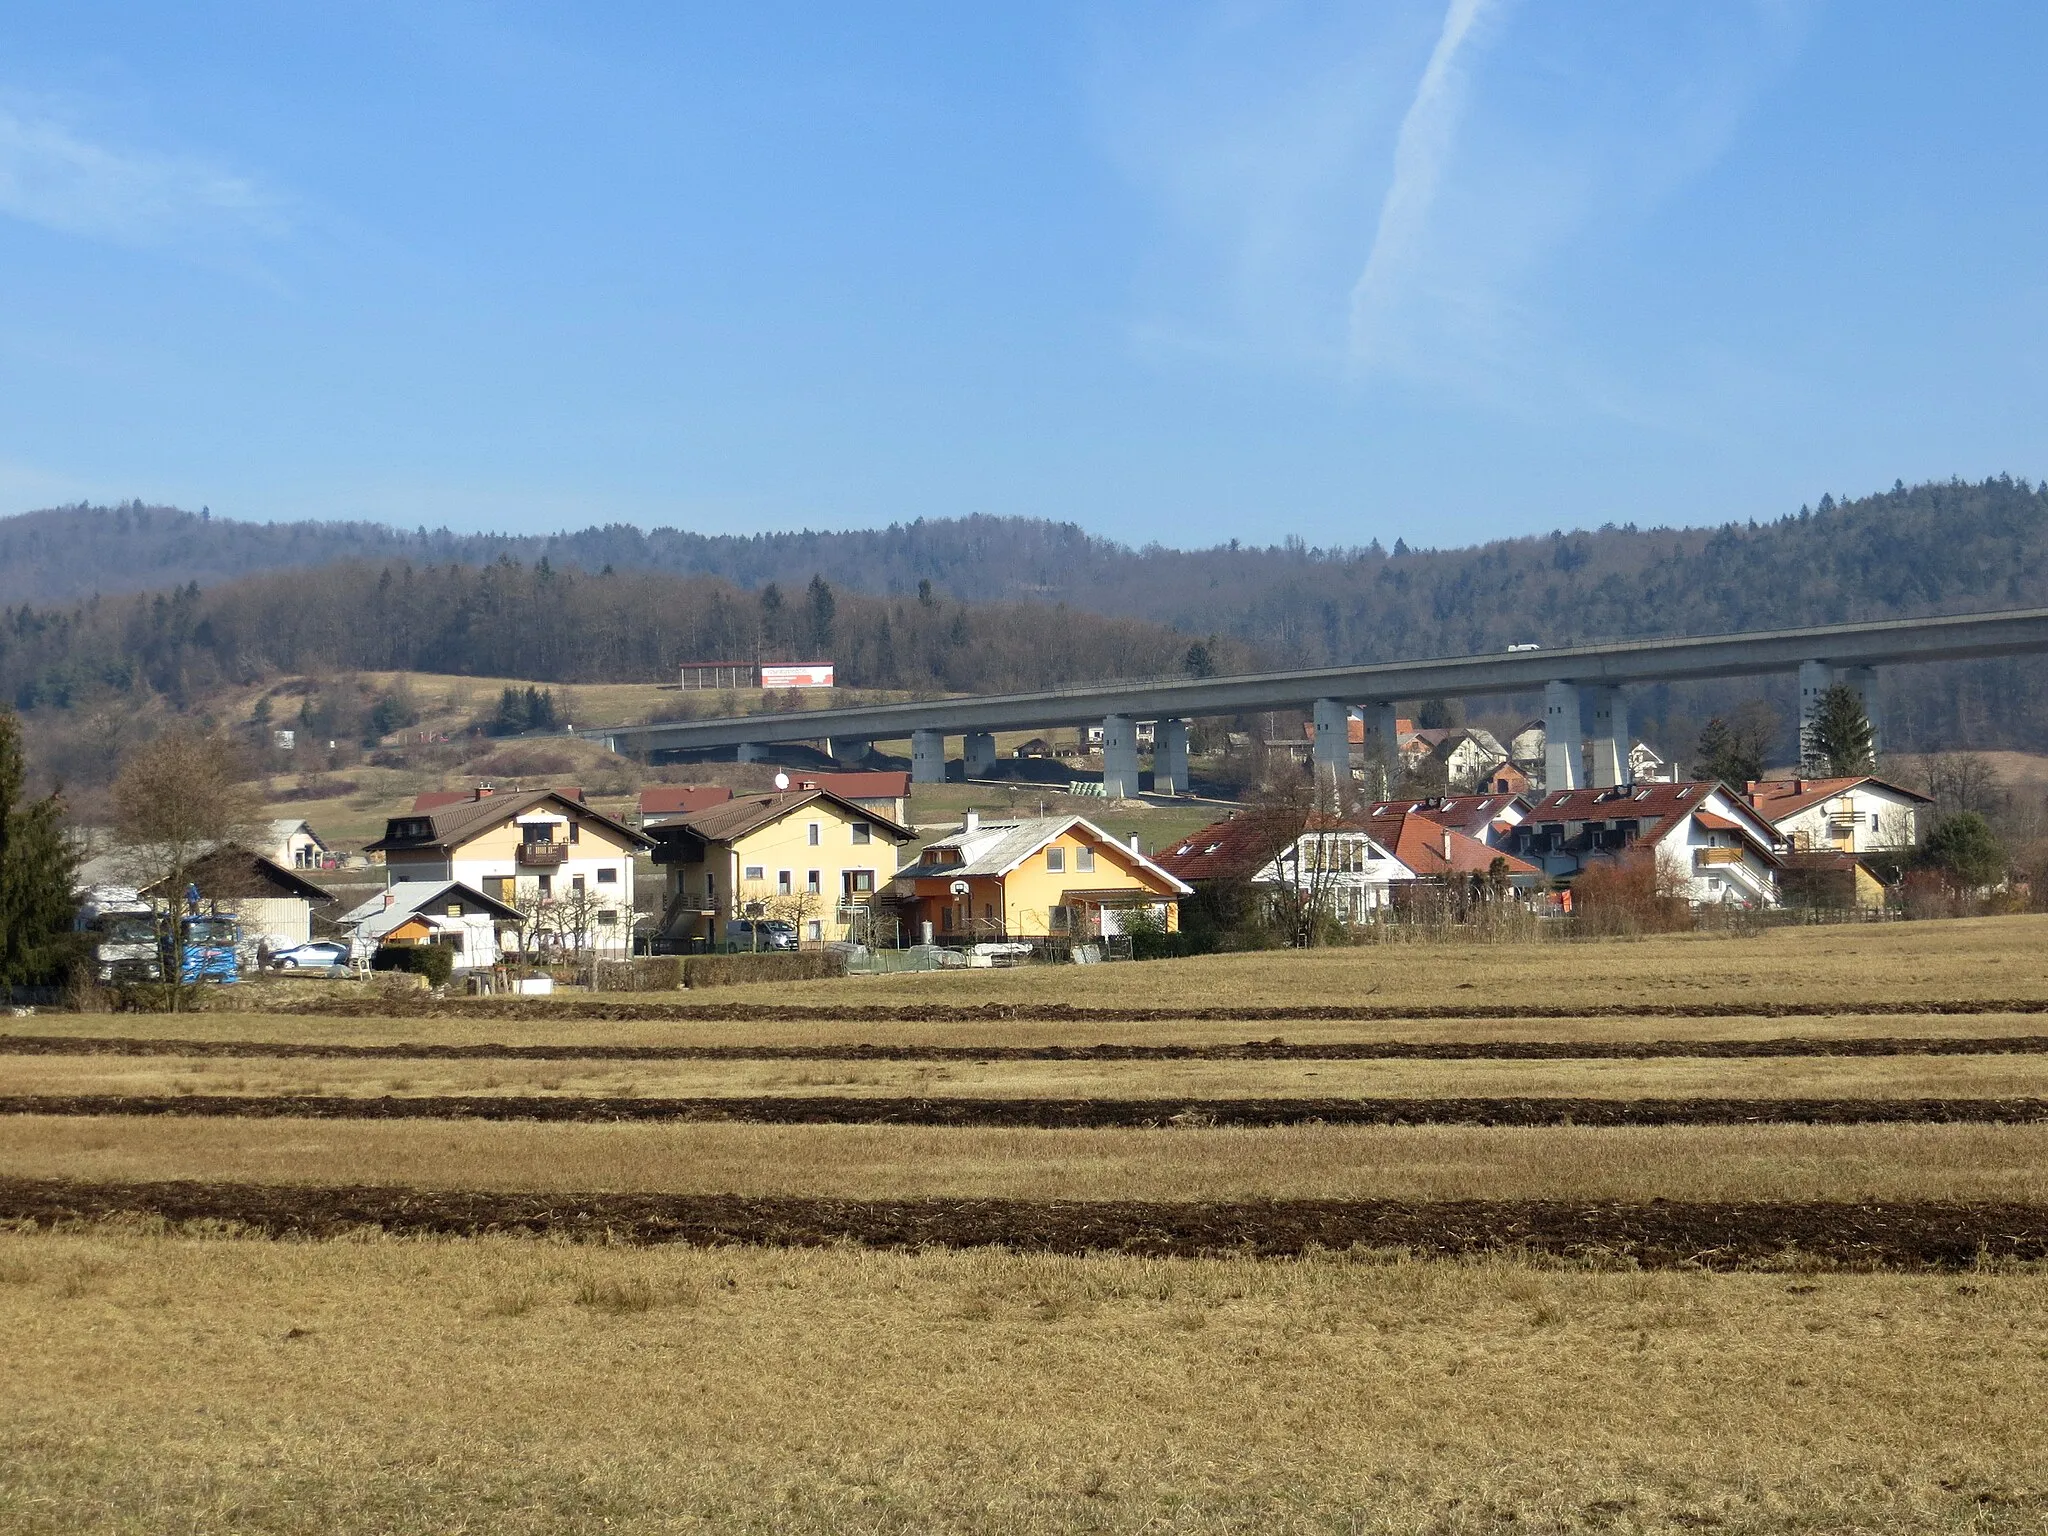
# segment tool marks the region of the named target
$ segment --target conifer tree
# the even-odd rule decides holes
[[[61,979],[78,947],[71,929],[77,905],[71,888],[76,857],[63,835],[61,801],[56,792],[33,802],[25,799],[25,775],[18,722],[11,712],[0,708],[0,986],[50,984]]]
[[[1803,751],[1808,771],[1837,778],[1871,773],[1874,768],[1873,732],[1859,696],[1847,685],[1837,684],[1825,691],[1807,728]]]

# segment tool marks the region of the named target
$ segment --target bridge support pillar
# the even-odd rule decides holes
[[[1796,758],[1801,774],[1818,775],[1826,766],[1819,763],[1812,741],[1812,728],[1825,694],[1836,682],[1836,671],[1825,661],[1813,660],[1801,663],[1798,673],[1799,705],[1797,752]]]
[[[1341,701],[1327,698],[1314,701],[1312,759],[1317,801],[1324,809],[1334,810],[1338,807],[1342,787],[1349,781],[1349,706]]]
[[[993,733],[975,732],[964,736],[963,755],[965,776],[970,779],[984,779],[993,777],[997,761],[996,742]]]
[[[1400,777],[1400,769],[1397,708],[1392,702],[1373,702],[1363,706],[1363,743],[1368,795],[1380,801],[1391,796],[1393,787]]]
[[[1103,727],[1104,794],[1109,800],[1135,798],[1139,792],[1139,772],[1134,719],[1127,715],[1112,714],[1105,717]]]
[[[1154,768],[1154,793],[1179,796],[1188,794],[1190,788],[1188,758],[1188,722],[1180,719],[1159,720],[1155,727]]]
[[[1881,753],[1883,736],[1881,703],[1878,696],[1876,668],[1868,666],[1856,666],[1839,669],[1836,675],[1839,682],[1848,687],[1857,695],[1870,726],[1873,760]]]
[[[1592,714],[1590,782],[1593,787],[1617,787],[1630,782],[1629,753],[1631,743],[1625,702],[1617,688],[1602,686],[1591,689]]]
[[[1582,787],[1581,759],[1582,735],[1579,688],[1575,682],[1553,681],[1545,685],[1546,789],[1551,792]]]
[[[917,730],[912,732],[912,783],[945,783],[945,734],[936,730]]]

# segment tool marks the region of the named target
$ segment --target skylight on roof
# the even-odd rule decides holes
[[[1688,797],[1692,792],[1693,786],[1687,786],[1680,789],[1676,798],[1681,800]]]
[[[1220,842],[1208,845],[1204,850],[1205,855],[1216,853],[1222,846]]]

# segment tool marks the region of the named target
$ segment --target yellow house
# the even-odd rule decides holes
[[[873,902],[897,874],[899,849],[913,837],[909,829],[874,810],[825,790],[811,789],[741,797],[647,827],[656,847],[654,862],[665,869],[663,917],[659,931],[680,948],[698,940],[715,945],[726,940],[726,925],[738,918],[786,925],[805,946],[838,941],[873,942],[885,936],[872,927]]]
[[[900,907],[909,908],[908,937],[929,922],[934,940],[988,940],[1085,939],[1124,932],[1131,914],[1143,912],[1169,932],[1178,929],[1178,903],[1192,889],[1157,864],[1078,815],[985,823],[970,811],[962,828],[926,847],[915,864],[899,872],[894,890]]]

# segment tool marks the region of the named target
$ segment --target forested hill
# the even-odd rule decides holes
[[[1606,528],[1452,550],[1130,549],[1055,523],[975,518],[862,533],[716,537],[612,527],[537,541],[401,532],[366,524],[249,525],[151,508],[74,509],[0,522],[0,580],[18,589],[34,570],[70,589],[92,565],[101,595],[0,605],[0,695],[32,709],[139,687],[174,701],[196,698],[212,681],[327,668],[405,668],[563,680],[661,679],[681,660],[800,652],[831,656],[849,686],[984,691],[1180,669],[1199,640],[1203,666],[1310,665],[1499,650],[1507,645],[1721,631],[2048,604],[2048,490],[2002,478],[1915,487],[1757,523],[1698,530]],[[1885,687],[1894,744],[2048,747],[2048,659],[1891,669]],[[1705,711],[1726,707],[1728,687],[1646,690],[1636,719],[1682,743]],[[114,575],[168,585],[152,597],[114,596]],[[217,579],[224,567],[321,566]],[[1762,686],[1788,704],[1787,679]]]
[[[1756,522],[1687,530],[1610,527],[1449,550],[1311,549],[1298,544],[1185,551],[1129,548],[1057,522],[980,517],[919,522],[870,531],[729,536],[615,525],[534,538],[397,530],[370,523],[252,524],[145,506],[57,509],[0,521],[0,602],[45,605],[102,593],[213,583],[240,574],[345,562],[482,566],[505,558],[530,567],[717,575],[742,587],[798,590],[820,572],[840,591],[913,596],[923,581],[958,601],[1043,601],[1238,638],[1282,664],[1312,665],[1492,650],[1524,639],[1555,646],[1590,639],[1719,631],[2048,603],[2048,490],[2005,478],[1923,485]]]

